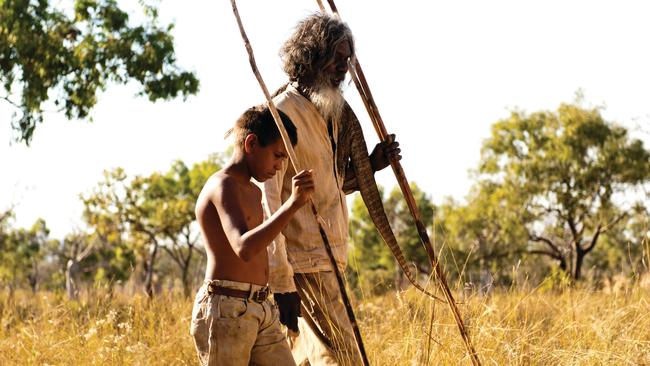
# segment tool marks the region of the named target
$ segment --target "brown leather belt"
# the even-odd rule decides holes
[[[267,299],[270,295],[270,291],[268,287],[265,287],[257,291],[251,293],[251,291],[239,290],[233,289],[212,284],[208,284],[208,293],[240,298],[245,299],[249,299],[256,302],[261,303]]]

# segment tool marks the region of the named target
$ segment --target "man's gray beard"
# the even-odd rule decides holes
[[[335,123],[339,121],[342,114],[345,101],[341,88],[321,84],[324,85],[311,90],[309,94],[310,99],[326,121],[331,121]]]

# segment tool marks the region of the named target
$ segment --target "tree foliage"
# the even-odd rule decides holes
[[[198,81],[194,74],[180,69],[176,64],[171,25],[159,25],[156,7],[144,6],[144,20],[142,24],[131,24],[129,14],[120,9],[115,0],[75,0],[72,9],[61,9],[46,0],[0,0],[0,80],[7,95],[0,97],[17,108],[11,123],[17,134],[16,139],[28,144],[37,125],[42,122],[45,102],[51,99],[56,109],[64,112],[67,119],[86,118],[97,101],[97,94],[111,83],[124,84],[132,80],[142,85],[141,94],[146,94],[151,101],[173,98],[180,94],[187,96],[198,91]]]
[[[35,292],[38,288],[39,282],[42,278],[40,271],[41,263],[47,246],[51,244],[51,240],[49,237],[49,230],[43,219],[39,219],[28,229],[20,228],[15,230],[4,225],[0,226],[2,231],[0,234],[0,281],[12,291],[16,288],[26,284]],[[11,215],[9,214],[0,224],[8,223]]]
[[[219,169],[218,157],[214,156],[207,160],[196,164],[190,169],[181,161],[174,162],[167,173],[156,172],[148,176],[136,176],[129,180],[122,168],[105,173],[105,177],[91,194],[83,197],[86,221],[101,235],[110,235],[126,242],[137,255],[142,272],[145,291],[150,297],[154,294],[154,278],[159,251],[164,251],[178,268],[185,294],[189,296],[191,283],[190,270],[196,259],[196,254],[199,250],[198,243],[198,233],[194,227],[194,206],[201,188],[209,176]]]
[[[545,111],[534,113],[514,112],[507,118],[494,124],[490,138],[485,141],[475,183],[465,201],[461,203],[449,199],[436,208],[418,187],[412,187],[425,222],[430,223],[435,215],[435,224],[432,236],[441,253],[441,259],[451,276],[486,291],[494,284],[508,285],[530,278],[541,281],[546,276],[559,279],[580,278],[586,265],[596,277],[635,272],[646,267],[650,258],[648,209],[635,190],[650,183],[650,153],[640,140],[631,138],[625,128],[603,119],[598,108],[585,108],[578,104],[563,104],[555,111]],[[357,198],[353,203],[350,223],[352,283],[380,293],[399,277],[391,255],[377,234],[361,200]],[[426,272],[428,262],[407,208],[398,190],[394,189],[384,203],[391,225],[408,260],[422,272]]]
[[[530,253],[546,255],[558,261],[562,269],[569,271],[575,279],[580,278],[584,257],[594,249],[602,235],[608,232],[630,213],[631,204],[624,205],[624,192],[650,181],[650,153],[639,139],[630,139],[625,128],[604,120],[597,108],[584,108],[578,105],[563,104],[554,112],[537,112],[530,115],[522,112],[513,112],[510,117],[493,125],[491,137],[484,143],[479,171],[480,179],[491,183],[508,192],[505,210],[519,211],[524,204],[521,219],[528,232]]]
[[[346,274],[352,287],[363,292],[378,293],[384,292],[389,288],[394,277],[394,266],[390,251],[383,242],[372,221],[360,195],[357,195],[352,202],[351,213],[349,221],[350,248],[349,253],[349,265]],[[380,186],[380,192],[383,197],[383,190]]]
[[[505,187],[486,181],[475,185],[467,198],[467,204],[461,204],[449,199],[440,206],[435,228],[436,238],[448,249],[442,252],[442,259],[450,273],[464,282],[473,286],[477,285],[486,290],[494,283],[509,284],[513,279],[509,270],[522,255],[528,240],[527,233],[523,224],[525,211],[520,203],[515,203],[516,196],[511,194]]]

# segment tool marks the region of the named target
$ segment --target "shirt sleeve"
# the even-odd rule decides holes
[[[272,291],[276,293],[280,293],[295,292],[296,290],[293,278],[293,270],[291,265],[288,260],[286,248],[286,239],[281,232],[267,248],[269,263],[269,285]],[[288,161],[284,161],[281,170],[277,172],[274,177],[264,182],[261,186],[263,195],[262,200],[265,220],[267,219],[275,212],[279,209],[282,204],[281,193],[286,172],[287,174]]]

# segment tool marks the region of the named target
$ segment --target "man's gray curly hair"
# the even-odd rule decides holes
[[[347,24],[336,18],[322,13],[316,13],[301,21],[297,26],[294,32],[281,48],[280,53],[283,64],[283,69],[288,76],[290,81],[302,84],[308,84],[314,81],[325,65],[334,57],[337,46],[344,41],[348,41],[354,54],[354,42],[352,34]]]

